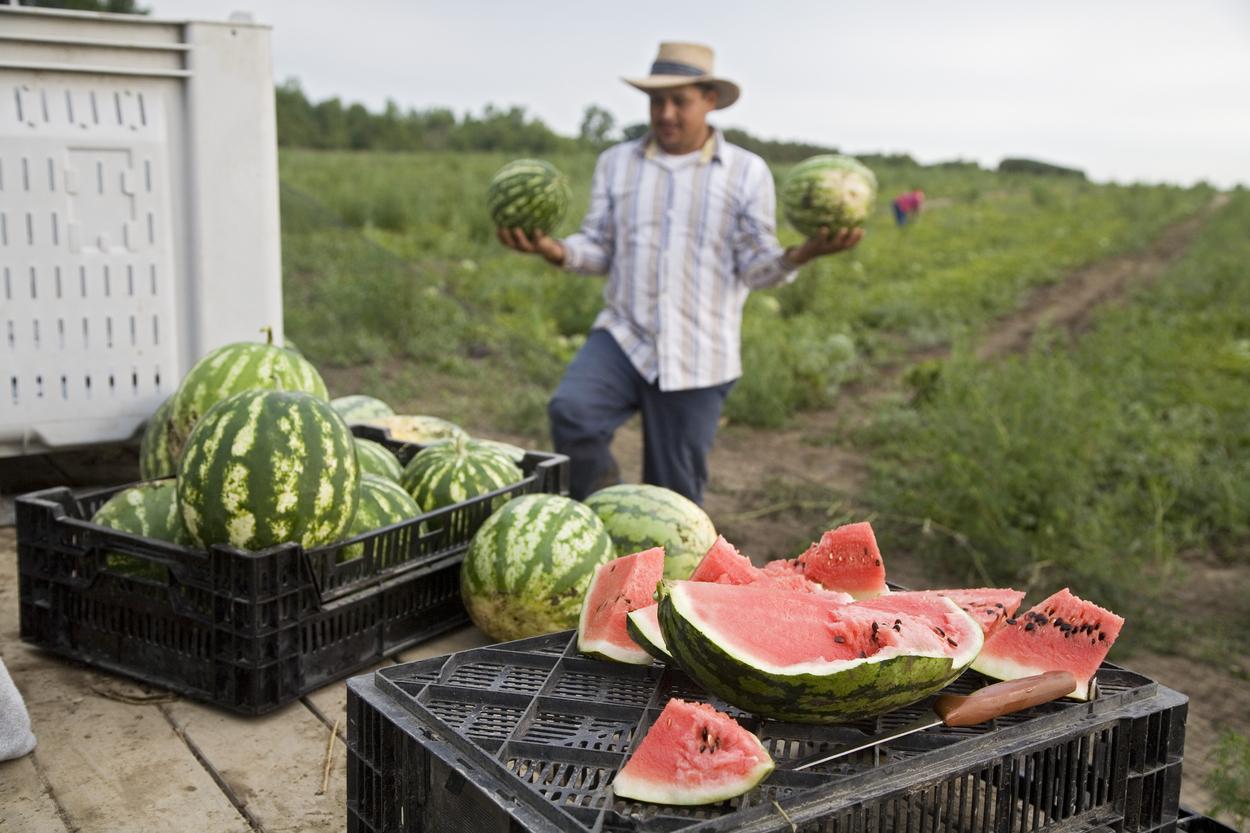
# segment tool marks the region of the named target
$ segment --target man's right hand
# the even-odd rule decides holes
[[[509,229],[501,227],[497,229],[498,239],[507,247],[525,253],[539,254],[550,263],[557,266],[563,266],[566,254],[565,248],[559,240],[550,237],[538,230],[534,231],[532,238],[519,228]]]

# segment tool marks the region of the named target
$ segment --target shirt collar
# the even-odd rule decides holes
[[[698,160],[699,164],[705,164],[711,161],[723,161],[722,154],[723,135],[719,129],[713,128],[710,136],[703,146]],[[652,134],[648,133],[638,147],[644,158],[650,160],[655,158],[661,151],[657,142]]]

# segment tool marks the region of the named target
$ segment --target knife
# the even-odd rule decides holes
[[[935,717],[923,717],[907,725],[881,733],[856,745],[831,754],[822,753],[802,760],[790,769],[797,771],[810,768],[913,733],[940,726],[963,727],[974,725],[1063,697],[1076,689],[1076,678],[1069,671],[1049,671],[1038,675],[992,684],[965,696],[947,694],[939,696],[934,704]]]

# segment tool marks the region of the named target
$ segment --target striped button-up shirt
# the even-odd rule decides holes
[[[666,391],[707,387],[731,381],[741,375],[740,340],[742,309],[750,290],[792,281],[796,273],[775,236],[775,188],[771,172],[761,157],[725,141],[716,130],[700,152],[681,157],[667,157],[646,137],[614,146],[599,156],[593,179],[589,209],[579,232],[565,239],[566,269],[588,274],[609,274],[604,293],[605,306],[593,324],[610,332],[644,378]]]

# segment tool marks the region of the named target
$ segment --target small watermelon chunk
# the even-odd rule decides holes
[[[827,532],[796,560],[807,578],[818,583],[827,589],[848,593],[858,600],[872,598],[889,592],[886,582],[883,561],[870,522],[861,522],[841,526]]]
[[[782,560],[770,562],[762,568],[757,568],[721,535],[717,539],[691,575],[689,580],[734,585],[760,584],[782,589],[821,593],[837,601],[852,602],[852,597],[848,594],[827,590],[804,576],[803,571],[795,562]]]
[[[775,764],[760,740],[729,716],[704,703],[693,703],[674,698],[670,700],[615,778],[612,784],[616,797],[654,803],[677,805],[699,805],[719,802],[747,793],[774,770]]]
[[[1014,619],[1009,619],[987,639],[972,667],[985,675],[1001,680],[1010,680],[1054,670],[1068,670],[1078,679],[1078,685],[1069,696],[1079,700],[1089,700],[1089,684],[1119,634],[1124,622],[1123,618],[1093,603],[1079,599],[1064,588]]]
[[[578,622],[578,649],[583,653],[602,659],[632,664],[650,665],[651,656],[630,637],[626,625],[628,612],[655,604],[653,597],[658,582],[663,578],[665,553],[661,546],[612,560],[598,566],[586,594]]]
[[[930,591],[908,591],[891,593],[875,598],[854,603],[854,607],[902,615],[906,614],[926,622],[938,637],[946,642],[952,651],[952,661],[955,669],[962,670],[969,666],[979,653],[983,645],[984,637],[980,624],[952,600]],[[902,620],[898,619],[892,624],[886,618],[892,630],[901,628]]]
[[[986,637],[990,636],[997,629],[1009,618],[1014,616],[1025,596],[1024,592],[1008,588],[975,588],[973,589],[951,589],[935,590],[931,592],[951,599],[966,612],[979,622]]]
[[[668,664],[673,664],[674,661],[665,644],[658,620],[658,602],[632,611],[627,614],[626,629],[632,640],[654,658]]]

